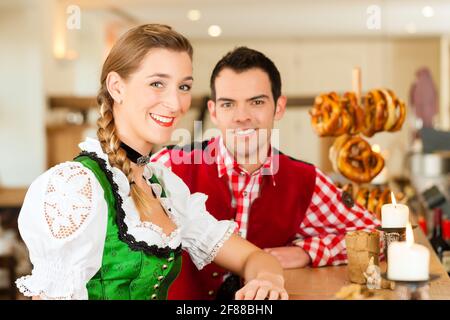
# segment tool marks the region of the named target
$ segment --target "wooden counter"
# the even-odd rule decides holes
[[[26,188],[4,188],[0,187],[0,208],[20,208],[22,205],[26,193],[28,189]]]
[[[337,266],[314,268],[293,269],[285,271],[286,287],[291,300],[335,299],[335,294],[344,286],[351,284],[348,278],[346,265]],[[415,228],[414,233],[416,242],[426,246],[430,251],[430,273],[435,274],[439,274],[440,278],[430,283],[430,295],[432,299],[441,300],[450,300],[450,279],[443,266],[440,262],[420,228]],[[395,299],[394,292],[390,290],[378,290],[375,292],[380,292],[385,299]],[[380,266],[383,273],[386,271],[386,265],[383,261]]]
[[[342,287],[350,284],[347,274],[347,265],[315,268],[307,268],[286,270],[285,273],[287,290],[292,300],[307,299],[335,299],[335,295]],[[414,233],[416,242],[426,246],[430,251],[430,272],[433,274],[439,274],[440,278],[430,283],[430,294],[432,299],[441,299],[450,300],[450,279],[444,268],[438,259],[420,228],[415,228]],[[25,188],[0,188],[0,208],[21,208],[27,189]],[[395,299],[393,291],[387,290],[380,290],[384,298],[389,299]],[[382,272],[386,272],[386,265],[382,261],[381,266]]]

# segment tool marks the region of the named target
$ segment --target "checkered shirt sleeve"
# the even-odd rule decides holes
[[[355,203],[350,208],[345,205],[342,199],[342,190],[336,187],[331,180],[316,168],[316,182],[314,192],[308,209],[298,231],[297,238],[293,243],[302,248],[310,255],[313,267],[329,265],[337,265],[347,263],[347,259],[345,241],[345,234],[350,231],[360,230],[373,231],[376,227],[380,225],[380,221],[371,213],[359,205]]]

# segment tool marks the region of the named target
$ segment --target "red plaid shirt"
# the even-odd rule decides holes
[[[331,180],[316,167],[316,183],[313,195],[305,216],[298,229],[297,238],[293,244],[302,248],[311,256],[312,266],[339,265],[347,262],[345,242],[345,234],[350,231],[361,230],[371,231],[381,223],[368,211],[355,203],[351,208],[346,207],[342,200],[342,191],[335,186]],[[262,172],[263,168],[272,172],[274,162],[272,150],[261,168],[250,174],[239,166],[223,144],[223,140],[220,137],[219,150],[217,157],[217,163],[219,177],[227,175],[232,196],[232,205],[236,210],[235,220],[238,224],[240,236],[246,238],[249,210],[254,200],[259,196],[261,182],[263,177]],[[166,167],[171,168],[170,151],[165,148],[152,156],[152,161],[162,162]],[[272,182],[276,187],[275,175],[270,175]]]

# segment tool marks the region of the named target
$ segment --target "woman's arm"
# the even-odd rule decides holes
[[[280,299],[287,300],[289,296],[284,288],[284,283],[283,270],[276,258],[260,249],[251,243],[234,234],[222,246],[214,260],[215,263],[224,268],[243,277],[246,282],[245,286],[236,293],[236,299],[240,300],[263,299],[268,298],[272,300]]]
[[[51,169],[40,176],[31,184],[23,203],[18,219],[18,226],[20,234],[28,249],[33,267],[32,274],[16,279],[16,285],[22,294],[35,300],[56,299],[88,299],[86,284],[101,266],[102,250],[106,234],[107,214],[107,205],[100,190],[101,187],[94,174],[80,163],[72,162],[67,162]]]

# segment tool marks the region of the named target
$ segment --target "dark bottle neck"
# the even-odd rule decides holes
[[[434,221],[433,234],[433,238],[438,238],[442,237],[442,209],[438,208],[434,210]]]

